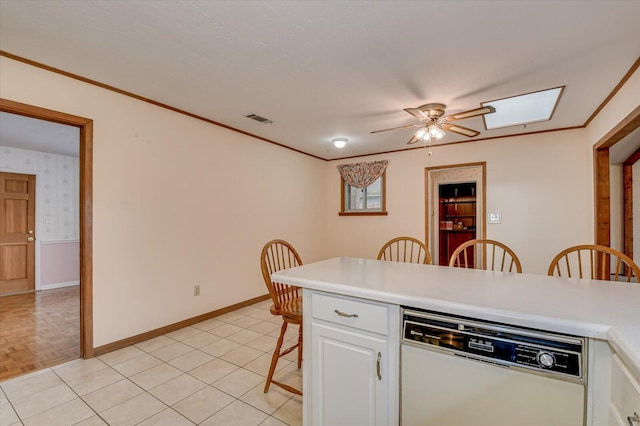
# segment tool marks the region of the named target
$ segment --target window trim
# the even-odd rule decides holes
[[[386,207],[386,171],[379,177],[382,179],[381,186],[381,210],[377,210],[350,211],[345,211],[345,186],[346,182],[340,175],[341,211],[337,214],[340,216],[387,216],[388,214]]]

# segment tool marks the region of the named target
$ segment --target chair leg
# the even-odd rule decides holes
[[[302,339],[303,335],[303,327],[301,323],[299,326],[298,347],[298,369],[300,369],[302,365],[303,341]]]
[[[283,321],[283,326],[282,324],[280,335],[277,342],[276,347],[273,353],[272,360],[270,366],[269,372],[265,384],[264,393],[268,392],[277,363],[280,356],[280,352],[288,325],[286,321]]]

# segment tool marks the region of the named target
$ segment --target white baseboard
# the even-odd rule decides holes
[[[41,285],[39,290],[49,290],[59,288],[74,286],[78,286],[80,284],[79,280],[75,281],[68,282],[49,284]]]

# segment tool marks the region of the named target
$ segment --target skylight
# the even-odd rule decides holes
[[[487,114],[483,116],[485,124],[487,130],[550,120],[557,105],[557,103],[565,87],[563,86],[550,89],[481,103],[483,107],[488,106],[492,106],[496,109],[495,113]]]

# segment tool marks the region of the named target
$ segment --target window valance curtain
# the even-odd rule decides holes
[[[368,187],[370,185],[380,177],[385,171],[389,160],[381,160],[383,161],[366,162],[342,165],[338,165],[337,167],[343,179],[353,187],[362,188]]]

